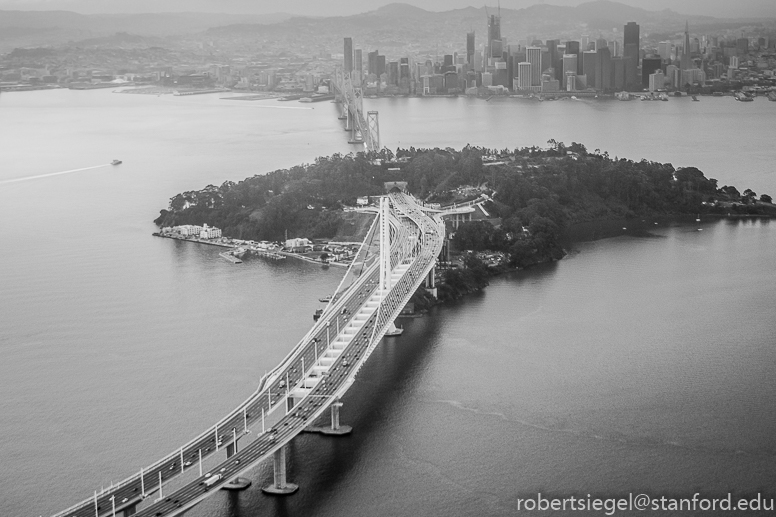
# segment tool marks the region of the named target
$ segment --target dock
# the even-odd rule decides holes
[[[227,252],[222,252],[218,255],[225,259],[235,264],[237,264],[242,263],[242,260],[232,254],[233,253]]]

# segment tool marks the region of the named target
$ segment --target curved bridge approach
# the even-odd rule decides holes
[[[395,191],[381,198],[380,209],[358,253],[321,317],[275,369],[263,377],[257,390],[231,412],[200,435],[158,461],[126,479],[59,513],[53,517],[93,517],[110,516],[167,517],[180,515],[225,486],[229,487],[240,476],[270,458],[274,460],[274,483],[263,490],[268,493],[281,494],[292,493],[297,487],[285,480],[285,445],[329,410],[331,414],[331,427],[315,429],[328,434],[346,434],[350,429],[339,425],[340,398],[353,384],[357,373],[386,333],[392,329],[394,321],[413,294],[425,282],[433,284],[434,267],[444,241],[445,231],[441,216],[428,211],[409,195]]]

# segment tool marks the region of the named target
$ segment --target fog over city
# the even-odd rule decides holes
[[[376,9],[390,2],[383,0],[333,0],[322,2],[307,0],[289,0],[282,2],[270,0],[0,0],[0,10],[67,10],[85,14],[104,13],[179,12],[216,12],[250,14],[263,14],[281,12],[298,15],[317,16],[335,16],[356,14]],[[624,0],[619,3],[654,11],[668,9],[681,13],[722,17],[744,18],[749,17],[776,16],[776,3],[771,0],[743,0],[735,2],[728,0]],[[487,5],[496,6],[497,2],[478,2],[470,0],[411,0],[405,3],[431,11],[441,11]],[[565,6],[574,6],[586,3],[582,0],[505,0],[500,3],[503,8],[519,9],[538,4]]]

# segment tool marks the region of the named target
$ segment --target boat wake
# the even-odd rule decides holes
[[[111,166],[111,164],[104,164],[100,165],[69,170],[50,173],[5,180],[0,181],[0,185],[5,184],[25,181],[49,177],[60,175],[67,174],[89,170],[92,170]]]

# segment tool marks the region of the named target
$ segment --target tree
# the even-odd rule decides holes
[[[770,195],[764,194],[763,193],[760,197],[760,201],[766,203],[772,203],[772,199]]]

